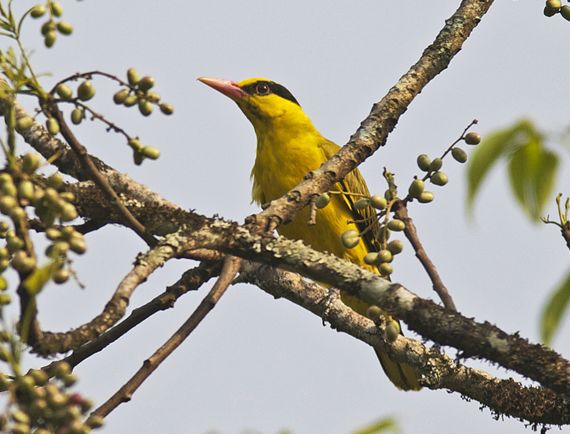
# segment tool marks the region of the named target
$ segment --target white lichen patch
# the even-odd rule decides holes
[[[492,332],[487,339],[487,340],[491,346],[493,348],[501,352],[506,352],[510,351],[510,345],[509,345],[507,340],[499,337],[497,333],[496,332]]]

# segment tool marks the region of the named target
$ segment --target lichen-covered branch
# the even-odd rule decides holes
[[[333,329],[346,333],[374,347],[383,346],[394,359],[414,365],[421,375],[422,385],[431,389],[447,389],[476,400],[487,407],[497,416],[507,415],[537,424],[570,424],[570,409],[566,401],[548,389],[536,387],[526,387],[511,379],[501,380],[481,370],[461,365],[435,348],[428,348],[418,341],[400,336],[394,343],[386,343],[383,338],[381,332],[372,321],[356,313],[341,301],[337,291],[306,281],[297,274],[254,263],[244,263],[239,280],[255,284],[273,296],[290,300],[329,322]]]

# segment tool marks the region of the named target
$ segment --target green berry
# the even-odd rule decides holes
[[[428,191],[424,191],[418,198],[418,201],[421,203],[427,203],[432,202],[434,198],[434,194],[433,193]]]
[[[398,240],[393,240],[388,243],[387,248],[390,252],[394,255],[401,253],[403,251],[404,245],[402,241]]]
[[[385,330],[385,337],[387,341],[391,343],[392,342],[396,341],[397,339],[400,335],[400,327],[397,321],[396,321],[392,319],[387,324]]]
[[[128,81],[131,86],[136,86],[140,80],[140,77],[136,69],[132,67],[127,70],[127,77]]]
[[[547,0],[546,2],[546,6],[552,9],[556,9],[559,10],[562,6],[561,0]]]
[[[83,254],[87,250],[87,246],[83,238],[78,236],[74,236],[74,237],[70,239],[69,243],[71,250],[78,254]]]
[[[52,188],[52,189],[56,190],[60,189],[63,185],[64,181],[63,177],[60,172],[55,172],[47,178],[47,186]],[[54,198],[56,198],[57,194],[52,193],[50,189],[49,195],[53,195]]]
[[[46,14],[46,9],[45,5],[41,4],[34,5],[30,12],[30,16],[33,18],[39,18]]]
[[[93,414],[92,414],[87,418],[86,423],[87,425],[92,428],[99,428],[103,426],[104,422],[104,421],[103,417]]]
[[[81,107],[77,107],[72,110],[71,115],[71,119],[72,123],[76,125],[80,124],[85,117],[85,112],[83,108]]]
[[[59,124],[55,118],[48,118],[46,122],[46,127],[50,135],[54,136],[58,134],[60,132],[60,128]]]
[[[136,95],[132,94],[126,97],[123,103],[123,104],[125,107],[129,107],[133,106],[138,103],[138,98]]]
[[[68,270],[64,269],[60,269],[55,272],[52,277],[54,283],[58,284],[62,284],[66,282],[69,278],[70,277],[70,273]]]
[[[73,30],[73,26],[69,23],[67,22],[61,21],[57,23],[57,30],[63,35],[68,35],[72,34]]]
[[[32,271],[36,266],[36,262],[34,258],[29,256],[22,249],[14,254],[12,261],[12,267],[16,270],[20,272],[25,273]]]
[[[379,262],[379,257],[377,252],[370,252],[366,254],[364,258],[364,262],[369,265],[378,265],[380,261]]]
[[[31,117],[27,116],[21,116],[16,122],[16,129],[18,132],[22,132],[28,129],[32,126],[34,121]]]
[[[56,30],[56,25],[55,21],[51,20],[48,20],[42,25],[41,30],[42,35],[44,35],[44,37],[50,32],[55,32]]]
[[[155,92],[151,91],[148,91],[145,96],[148,100],[153,103],[157,103],[159,102],[161,98],[159,94]]]
[[[50,4],[51,13],[56,17],[60,17],[63,13],[63,7],[60,2],[56,1],[52,2]]]
[[[3,195],[5,196],[0,197],[0,210],[3,214],[8,215],[11,211],[13,209],[18,206],[18,204],[15,198],[16,197],[11,196]]]
[[[8,287],[8,283],[5,277],[0,275],[0,291],[6,291],[6,290]]]
[[[139,99],[138,103],[138,107],[140,112],[143,116],[148,116],[152,113],[153,109],[153,104],[149,101],[145,99]]]
[[[347,249],[349,249],[353,248],[358,245],[360,241],[360,237],[358,232],[355,230],[348,230],[344,232],[343,232],[341,236],[341,242],[343,246]]]
[[[386,208],[387,204],[387,202],[385,198],[379,195],[372,195],[370,199],[370,203],[375,209],[382,210]]]
[[[155,79],[151,76],[144,76],[138,83],[138,87],[144,92],[149,90],[153,87],[155,83]]]
[[[141,152],[144,147],[144,145],[136,138],[132,138],[128,140],[128,144],[131,148],[137,152]]]
[[[448,182],[448,177],[444,172],[440,171],[438,171],[433,174],[430,178],[431,183],[435,185],[442,186],[446,185]]]
[[[70,87],[63,83],[62,83],[57,86],[55,90],[58,96],[62,98],[63,99],[71,99],[73,95],[73,91]]]
[[[429,169],[431,162],[431,160],[428,155],[424,154],[420,154],[417,158],[417,164],[419,168],[423,171],[427,172]]]
[[[441,169],[443,162],[441,158],[434,158],[430,164],[429,169],[429,171],[437,171]]]
[[[64,202],[62,205],[61,214],[60,216],[61,220],[65,222],[75,220],[78,216],[78,214],[76,209],[74,205],[70,204],[71,203]]]
[[[564,5],[560,10],[562,17],[568,21],[570,21],[570,5]]]
[[[168,103],[161,103],[159,106],[160,109],[162,113],[166,115],[170,115],[173,114],[174,110],[174,106],[172,104]]]
[[[141,165],[144,160],[144,156],[141,152],[137,151],[134,151],[133,156],[134,162],[136,166]]]
[[[85,81],[81,83],[77,90],[77,94],[79,99],[83,101],[87,101],[91,99],[95,94],[95,89],[90,80],[85,80]]]
[[[156,148],[149,146],[144,146],[142,150],[141,151],[144,157],[154,160],[158,159],[160,155],[160,151]]]
[[[124,103],[129,94],[129,90],[127,89],[121,89],[113,95],[113,99],[114,103],[119,105]]]
[[[330,202],[331,198],[329,194],[328,193],[324,193],[322,194],[316,198],[315,202],[315,206],[319,209],[325,208]]]
[[[419,179],[415,179],[411,184],[409,188],[409,193],[411,197],[418,197],[424,190],[425,184],[423,180]]]
[[[543,12],[543,14],[547,17],[551,17],[558,13],[559,11],[559,9],[551,8],[547,6],[545,6]]]
[[[370,204],[370,199],[366,198],[360,198],[354,203],[354,207],[358,210],[361,210],[367,208]]]
[[[32,199],[34,194],[34,188],[33,183],[29,180],[22,180],[18,186],[18,197],[22,200],[28,200],[28,201]]]
[[[39,167],[41,165],[41,161],[40,156],[36,153],[31,152],[24,155],[22,165],[23,165],[23,169],[26,173],[31,174],[35,172]]]
[[[381,275],[386,276],[392,274],[393,270],[393,266],[390,263],[384,262],[385,263],[381,263],[378,268],[381,274]]]
[[[405,223],[401,220],[397,219],[393,219],[388,222],[387,226],[390,230],[398,232],[399,231],[403,231],[405,228]]]
[[[464,140],[466,144],[471,145],[476,145],[480,143],[481,139],[481,137],[479,133],[474,132],[470,132],[465,135]]]
[[[46,33],[44,37],[44,44],[47,48],[51,48],[55,43],[57,39],[57,32],[54,30]]]
[[[463,149],[458,147],[454,147],[451,152],[453,158],[460,163],[465,163],[467,160],[467,154]]]
[[[392,262],[393,258],[393,257],[392,253],[388,250],[387,249],[383,249],[378,252],[378,256],[380,263],[391,262]]]

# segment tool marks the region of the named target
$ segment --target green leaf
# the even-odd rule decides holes
[[[529,138],[528,142],[514,151],[511,156],[508,167],[509,175],[509,180],[515,197],[520,205],[533,221],[539,222],[543,210],[552,193],[558,165],[558,156],[554,153],[544,148],[541,136],[535,136]]]
[[[550,345],[552,339],[560,324],[560,322],[570,302],[570,273],[569,271],[566,277],[558,288],[554,290],[544,307],[541,318],[540,329],[541,339],[545,345]]]
[[[401,430],[396,420],[390,417],[385,417],[367,426],[357,430],[352,433],[355,434],[376,434],[386,432],[391,432],[395,434],[401,433]]]
[[[530,138],[540,137],[540,135],[531,121],[523,119],[512,126],[508,128],[497,131],[489,135],[477,146],[472,154],[467,170],[467,182],[468,186],[467,199],[467,208],[471,212],[475,198],[484,180],[491,169],[498,161],[529,141]]]

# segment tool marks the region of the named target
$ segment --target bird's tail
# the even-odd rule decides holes
[[[412,366],[392,360],[387,353],[375,347],[375,351],[385,373],[392,383],[399,389],[407,391],[416,391],[421,389],[418,379],[417,373]]]

